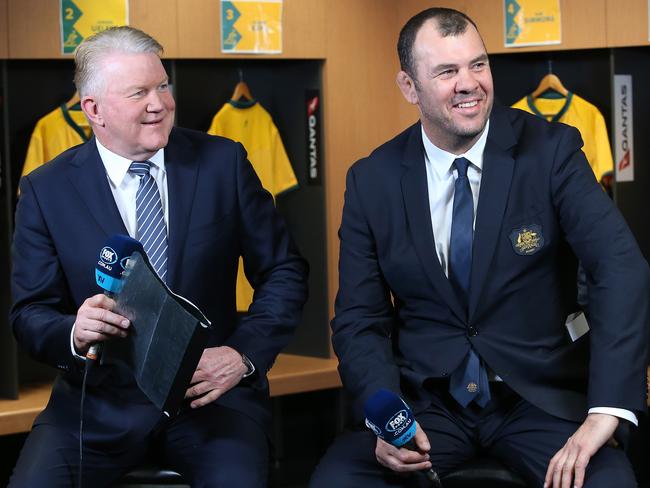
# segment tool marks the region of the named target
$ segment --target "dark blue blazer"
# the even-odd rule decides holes
[[[219,399],[221,404],[246,413],[268,428],[270,421],[266,375],[276,356],[288,342],[298,322],[306,296],[307,265],[292,243],[284,223],[275,210],[272,198],[261,186],[242,146],[229,140],[175,127],[165,150],[169,206],[168,284],[172,290],[186,297],[202,309],[214,325],[208,346],[227,345],[248,356],[259,370],[255,379],[243,382]],[[101,291],[94,281],[94,270],[99,251],[109,236],[118,233],[127,234],[111,192],[95,141],[91,140],[68,151],[23,179],[16,214],[13,255],[11,323],[18,342],[35,358],[61,370],[49,407],[38,420],[75,426],[78,422],[79,385],[83,368],[70,352],[70,333],[77,309],[87,298]],[[158,420],[159,415],[121,372],[102,365],[90,382],[88,411],[103,409],[101,424],[93,427],[110,433],[118,423],[126,439],[132,427],[145,430]],[[255,296],[248,315],[238,323],[235,302],[236,273],[240,254],[244,258],[246,275],[255,289]],[[125,425],[125,409],[130,414]]]
[[[558,417],[577,420],[584,418],[588,407],[601,406],[643,411],[645,406],[648,329],[649,268],[624,220],[598,184],[580,148],[582,144],[578,131],[562,124],[551,124],[521,111],[495,106],[491,115],[476,217],[468,311],[463,309],[437,259],[432,229],[420,123],[416,124],[352,166],[349,170],[340,235],[340,286],[332,324],[334,349],[340,360],[340,370],[345,387],[353,394],[355,414],[361,419],[363,402],[381,386],[403,394],[416,410],[427,404],[430,393],[459,366],[471,344],[494,372],[529,402]],[[568,314],[576,310],[576,256],[583,262],[588,279],[590,333],[572,343],[564,324]]]

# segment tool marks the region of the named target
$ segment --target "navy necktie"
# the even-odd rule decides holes
[[[464,158],[458,158],[454,161],[458,174],[455,185],[449,254],[448,277],[460,300],[463,307],[467,312],[472,260],[474,206],[471,188],[467,175],[469,161]],[[450,393],[463,408],[474,400],[479,406],[485,406],[490,398],[489,388],[486,370],[474,349],[470,347],[469,351],[461,364],[452,374],[450,380]]]
[[[155,180],[150,173],[151,164],[148,160],[143,162],[133,162],[128,170],[140,178],[139,186],[136,195],[136,212],[137,230],[136,237],[142,244],[150,263],[162,280],[166,282],[167,264],[167,232],[160,193]]]

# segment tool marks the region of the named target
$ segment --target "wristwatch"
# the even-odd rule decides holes
[[[255,368],[253,364],[250,360],[245,354],[241,354],[242,362],[247,369],[248,370],[244,373],[243,378],[245,378],[251,375],[255,372]]]

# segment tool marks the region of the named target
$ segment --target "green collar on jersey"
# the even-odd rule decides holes
[[[549,114],[545,114],[541,113],[535,105],[534,100],[531,95],[527,95],[527,103],[531,111],[536,115],[546,118],[551,117],[551,122],[556,122],[560,120],[562,116],[566,113],[571,103],[573,96],[573,92],[568,92],[566,97],[566,101],[562,108],[555,115]],[[555,97],[543,97],[546,98],[557,98]],[[559,98],[564,98],[560,96]]]
[[[67,108],[65,103],[60,106],[62,111],[64,118],[67,123],[81,138],[85,142],[89,140],[89,138],[83,130],[72,118],[69,113],[69,109]]]

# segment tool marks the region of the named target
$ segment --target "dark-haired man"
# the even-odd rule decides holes
[[[312,479],[312,487],[402,486],[413,481],[402,474],[434,467],[442,476],[480,453],[489,453],[523,476],[532,486],[577,487],[635,486],[634,475],[623,451],[617,448],[617,428],[637,423],[636,413],[645,410],[645,369],[647,362],[648,267],[624,221],[595,180],[581,149],[578,131],[493,104],[493,84],[486,49],[474,23],[460,11],[433,7],[411,18],[401,31],[398,47],[402,69],[396,80],[406,100],[419,107],[420,121],[349,169],[340,237],[340,285],[332,327],[334,345],[344,386],[352,396],[355,421],[362,421],[364,402],[380,388],[392,390],[412,406],[418,425],[415,450],[397,449],[364,430],[344,433],[325,455]],[[583,263],[588,275],[590,332],[573,343],[565,326],[565,317],[576,310],[576,255]]]

